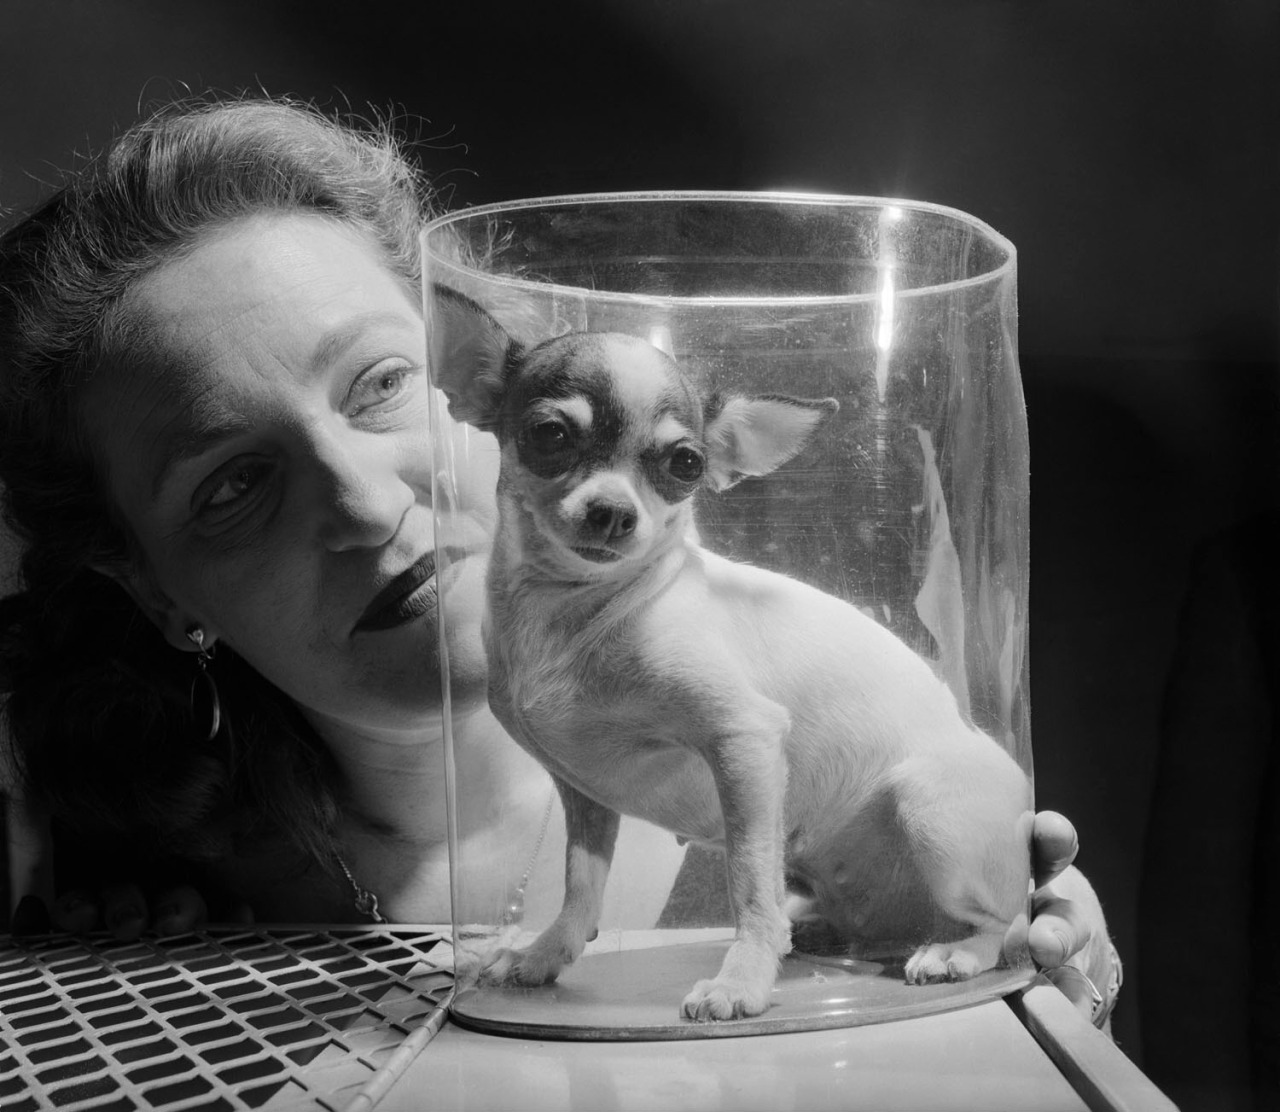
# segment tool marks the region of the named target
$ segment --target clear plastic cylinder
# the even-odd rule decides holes
[[[1016,266],[1014,246],[984,223],[952,208],[900,200],[795,194],[652,193],[549,198],[477,208],[438,219],[423,232],[424,298],[433,376],[456,354],[443,323],[441,298],[467,297],[525,350],[570,332],[617,333],[639,338],[669,355],[705,398],[777,395],[839,402],[799,452],[772,471],[693,498],[699,544],[712,553],[798,579],[848,603],[897,636],[952,693],[958,718],[1008,754],[1026,779],[1021,811],[1030,809],[1031,744],[1028,705],[1028,442],[1017,354]],[[770,1007],[760,1016],[698,1024],[680,1016],[681,996],[695,979],[712,975],[734,932],[733,910],[707,893],[721,884],[714,848],[681,845],[673,834],[639,818],[624,818],[597,936],[553,984],[533,988],[493,983],[482,973],[497,947],[525,945],[556,918],[563,890],[565,831],[560,802],[537,761],[496,728],[476,666],[482,572],[449,573],[460,552],[476,565],[475,521],[493,518],[456,509],[468,484],[496,485],[501,452],[490,432],[457,423],[439,393],[433,419],[446,731],[452,803],[454,925],[460,984],[455,1010],[463,1023],[536,1035],[679,1038],[860,1023],[945,1009],[998,995],[1028,977],[1026,958],[1008,954],[975,977],[907,985],[902,969],[922,939],[903,939],[901,952],[800,944],[784,959]],[[521,787],[497,798],[467,781],[479,769],[493,777],[493,754]]]

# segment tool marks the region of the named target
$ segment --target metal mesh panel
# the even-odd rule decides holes
[[[30,1109],[87,1110],[345,1108],[358,1098],[364,1106],[440,1024],[452,985],[451,952],[438,930],[371,926],[346,928],[211,928],[175,937],[122,942],[108,937],[72,938],[64,935],[0,940],[0,1106],[8,1112]]]

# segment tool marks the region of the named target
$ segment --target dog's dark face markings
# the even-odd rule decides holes
[[[501,439],[514,443],[522,467],[543,480],[577,483],[600,471],[633,465],[638,474],[666,503],[674,504],[687,499],[700,484],[706,466],[702,441],[703,418],[700,399],[671,359],[644,341],[616,335],[576,334],[548,341],[527,353],[503,405]]]
[[[512,340],[491,317],[469,303],[456,307],[444,330],[446,359],[435,380],[448,396],[451,415],[497,436],[502,452],[498,489],[513,553],[541,574],[582,581],[588,565],[621,575],[695,536],[689,500],[700,486],[721,492],[746,477],[767,474],[799,452],[817,424],[839,408],[835,399],[806,399],[775,395],[702,397],[695,384],[666,353],[638,338],[619,333],[571,333],[529,348]]]

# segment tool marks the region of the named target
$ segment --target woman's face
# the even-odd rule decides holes
[[[126,583],[175,646],[186,647],[185,628],[198,622],[319,719],[382,731],[414,730],[439,710],[439,687],[427,378],[422,317],[415,300],[365,236],[313,214],[249,217],[212,235],[187,256],[166,263],[141,283],[132,296],[164,352],[91,384],[84,409],[93,439],[108,468],[110,489],[145,552],[147,570]],[[494,465],[461,475],[455,512],[462,552],[443,574],[448,586],[454,678],[464,683],[484,678],[479,633],[484,567],[493,512],[496,453],[488,439],[455,425],[450,433]]]

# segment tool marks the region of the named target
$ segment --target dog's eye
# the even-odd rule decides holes
[[[564,449],[569,444],[569,436],[566,428],[562,423],[554,421],[546,421],[538,424],[529,429],[527,436],[527,443],[539,453],[550,454],[556,453]]]
[[[681,482],[694,482],[701,478],[704,472],[705,464],[702,455],[692,448],[684,447],[676,449],[671,455],[668,464],[668,469],[672,476]]]

